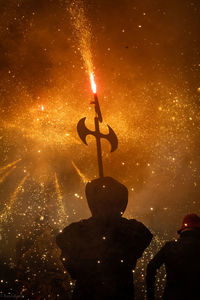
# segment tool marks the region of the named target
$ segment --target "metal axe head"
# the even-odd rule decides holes
[[[86,117],[85,117],[81,119],[80,119],[77,125],[77,131],[80,138],[86,145],[88,145],[86,141],[86,139],[87,135],[91,134],[95,134],[87,128],[85,124]]]
[[[106,139],[110,142],[111,146],[111,152],[115,151],[117,149],[118,145],[118,140],[116,135],[112,128],[108,125],[107,125],[109,129],[109,133],[107,135],[101,134],[101,137]]]
[[[112,129],[108,124],[109,133],[107,134],[103,134],[99,132],[89,130],[86,126],[85,123],[86,117],[85,117],[81,119],[80,120],[77,125],[77,131],[80,138],[87,146],[86,137],[87,139],[87,135],[93,135],[96,139],[99,138],[103,138],[109,141],[111,145],[111,152],[115,151],[117,149],[118,145],[118,140],[116,135]]]

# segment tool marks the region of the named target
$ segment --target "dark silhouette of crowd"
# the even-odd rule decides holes
[[[72,299],[75,300],[98,300],[102,299],[109,300],[116,299],[131,300],[135,299],[134,294],[133,275],[137,260],[141,257],[144,251],[149,245],[152,239],[152,234],[143,224],[134,219],[129,220],[122,217],[128,202],[128,192],[126,187],[112,178],[108,177],[104,177],[89,182],[86,186],[86,196],[92,216],[88,219],[73,223],[68,226],[56,237],[56,241],[62,252],[61,257],[64,266],[71,276],[76,281]],[[163,299],[168,300],[195,300],[200,299],[199,285],[200,281],[200,218],[194,214],[190,214],[184,218],[182,226],[178,232],[180,236],[178,240],[167,242],[149,263],[147,267],[146,282],[147,292],[146,296],[148,300],[155,300],[155,287],[156,273],[162,264],[165,264],[167,274],[166,283]]]
[[[15,265],[10,261],[6,263],[6,251],[3,247],[7,240],[1,231],[0,264],[1,286],[0,297],[12,295],[29,299],[46,299],[48,295],[51,299],[94,300],[134,300],[137,293],[134,289],[134,273],[137,261],[143,254],[146,248],[150,245],[153,235],[144,224],[134,219],[127,219],[123,217],[128,201],[128,190],[123,184],[110,177],[103,177],[88,182],[85,189],[88,205],[91,211],[91,217],[71,224],[66,227],[59,233],[51,228],[47,219],[35,221],[34,232],[29,232],[30,236],[20,237],[17,242],[15,251],[16,261]],[[157,272],[161,266],[165,265],[166,281],[164,292],[162,296],[162,300],[200,300],[200,217],[193,213],[185,216],[181,226],[177,231],[179,236],[177,240],[168,241],[164,245],[145,267],[146,273],[146,300],[156,300],[156,286],[161,285],[161,281],[156,281]]]

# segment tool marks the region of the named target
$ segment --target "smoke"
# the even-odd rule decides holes
[[[198,152],[199,138],[199,114],[197,86],[197,66],[198,56],[196,50],[199,39],[197,28],[198,19],[197,14],[192,6],[181,1],[174,3],[118,1],[113,5],[112,1],[37,1],[1,1],[2,15],[0,22],[0,67],[1,79],[0,83],[1,101],[1,165],[4,166],[22,157],[22,161],[15,171],[2,182],[1,198],[7,203],[25,171],[30,173],[30,179],[25,183],[22,209],[28,206],[28,198],[37,203],[42,203],[43,195],[41,185],[51,186],[52,198],[52,207],[56,196],[54,177],[56,172],[63,197],[64,206],[70,221],[86,217],[89,213],[85,199],[82,180],[70,162],[75,161],[82,174],[89,179],[95,178],[97,171],[95,141],[88,137],[88,148],[80,143],[76,131],[76,125],[79,119],[86,116],[88,128],[93,129],[93,113],[90,106],[91,94],[87,72],[95,69],[101,107],[105,122],[102,126],[101,131],[107,133],[106,122],[115,130],[119,140],[119,149],[111,155],[109,145],[103,142],[103,158],[105,174],[115,177],[128,186],[130,198],[127,214],[130,218],[136,216],[159,231],[163,231],[166,223],[174,228],[182,215],[193,210],[198,212],[199,176],[198,170],[200,161]]]

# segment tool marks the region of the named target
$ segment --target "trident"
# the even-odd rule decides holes
[[[87,135],[93,135],[96,139],[97,154],[99,173],[99,177],[101,178],[104,176],[103,171],[102,153],[101,142],[101,138],[103,138],[109,141],[111,145],[111,152],[115,151],[117,149],[118,145],[118,141],[117,137],[115,133],[109,125],[107,125],[109,130],[109,134],[103,134],[100,132],[99,123],[102,123],[103,120],[96,91],[96,85],[94,81],[94,77],[92,73],[91,73],[90,77],[91,81],[91,84],[93,92],[94,97],[94,101],[90,103],[94,104],[95,109],[95,113],[96,115],[94,119],[95,127],[95,131],[92,131],[87,128],[85,124],[86,117],[80,119],[77,125],[77,131],[80,138],[84,143],[84,144],[88,145],[86,141]]]

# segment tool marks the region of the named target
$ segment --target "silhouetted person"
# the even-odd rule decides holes
[[[152,235],[148,229],[141,223],[133,219],[129,220],[121,217],[126,208],[128,200],[128,192],[126,187],[110,177],[106,177],[91,181],[86,186],[86,195],[89,207],[92,213],[92,217],[70,225],[64,229],[62,233],[57,236],[57,243],[62,251],[61,257],[64,265],[76,283],[73,295],[73,299],[95,300],[116,299],[134,299],[133,274],[137,260],[151,241]]]
[[[154,300],[154,290],[156,271],[163,264],[165,264],[166,272],[167,276],[165,289],[163,299],[168,300],[200,300],[200,218],[195,214],[190,214],[184,217],[182,226],[178,232],[180,235],[179,240],[167,242],[149,263],[147,269],[147,300]]]

